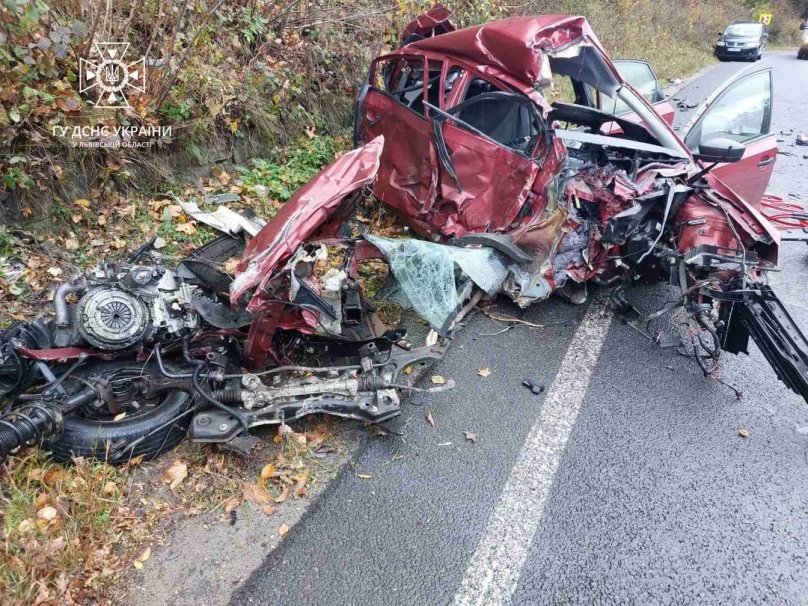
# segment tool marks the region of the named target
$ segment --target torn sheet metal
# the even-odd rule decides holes
[[[213,212],[206,212],[201,210],[196,202],[187,202],[179,200],[179,204],[185,213],[197,221],[228,235],[235,236],[244,232],[254,237],[267,222],[258,218],[249,219],[238,213],[224,206],[220,206]]]
[[[589,74],[583,68],[589,68],[594,81],[596,76],[600,84],[607,82],[609,91],[615,89],[624,82],[616,70],[598,58],[606,53],[584,16],[544,15],[510,18],[443,34],[410,44],[409,48],[446,53],[467,58],[477,64],[495,67],[516,78],[532,85],[541,84],[547,77],[547,61],[550,56],[556,56],[558,61],[568,60],[581,76]],[[586,54],[584,62],[575,62],[581,46],[571,44],[586,37],[586,44],[596,47],[601,53]],[[555,72],[564,72],[557,66]]]
[[[361,148],[346,153],[324,169],[283,205],[275,217],[250,241],[231,287],[231,302],[235,302],[248,290],[259,285],[266,286],[281,263],[297,250],[300,244],[317,232],[322,236],[333,235],[341,225],[341,221],[333,225],[333,233],[323,233],[331,230],[327,224],[337,211],[345,210],[341,205],[348,197],[373,181],[379,169],[380,158],[384,144],[384,137],[377,137]],[[260,308],[263,302],[259,291],[250,303],[248,309],[253,312]]]
[[[448,20],[452,13],[445,7],[439,3],[435,3],[430,10],[411,21],[404,29],[400,37],[400,43],[404,45],[414,41],[455,31],[455,26]]]
[[[392,272],[403,292],[417,312],[441,335],[445,335],[463,300],[457,292],[469,284],[466,277],[491,296],[500,290],[508,271],[502,255],[490,247],[463,248],[410,239],[396,239],[367,235],[366,239],[380,249],[385,255]],[[462,275],[457,276],[457,268]]]

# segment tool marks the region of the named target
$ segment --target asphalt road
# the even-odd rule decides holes
[[[579,308],[552,299],[525,312],[526,320],[553,325],[540,331],[522,327],[491,337],[502,326],[481,315],[474,316],[436,372],[459,383],[457,390],[434,396],[414,397],[405,410],[410,419],[405,439],[368,439],[355,460],[233,597],[232,604],[393,604],[808,603],[808,404],[779,383],[759,352],[723,359],[724,379],[744,392],[739,401],[726,386],[704,379],[693,361],[651,344],[630,327],[603,314],[597,301]],[[774,131],[785,131],[780,149],[795,155],[779,156],[770,192],[808,196],[808,148],[792,147],[797,132],[808,132],[808,64],[789,54],[769,54],[761,64],[775,68]],[[800,324],[808,330],[808,246],[787,242],[781,258],[783,273],[773,277],[774,286]],[[719,64],[677,96],[700,101],[724,79],[749,64]],[[629,299],[646,311],[658,310],[673,293],[663,285],[630,290]],[[527,377],[548,387],[542,395],[533,395],[520,384]],[[464,439],[463,431],[476,433],[476,443]],[[476,373],[485,366],[492,371],[486,379]],[[431,410],[435,428],[423,417]],[[503,313],[517,313],[503,301]]]

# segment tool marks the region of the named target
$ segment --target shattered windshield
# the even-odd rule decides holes
[[[461,294],[475,284],[491,296],[498,292],[507,274],[507,268],[500,254],[491,248],[463,248],[410,239],[396,239],[367,235],[366,239],[376,246],[385,254],[393,274],[402,292],[415,310],[437,331],[442,335],[446,334],[451,321],[456,315],[464,298]]]

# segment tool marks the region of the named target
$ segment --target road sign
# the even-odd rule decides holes
[[[759,22],[764,24],[768,26],[771,25],[772,19],[772,14],[770,13],[761,13],[759,16]]]

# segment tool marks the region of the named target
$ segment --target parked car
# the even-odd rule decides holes
[[[721,33],[715,47],[714,55],[720,60],[729,60],[738,59],[758,61],[762,56],[768,41],[768,34],[764,24],[756,22],[734,22]]]
[[[800,46],[798,50],[798,59],[808,59],[808,22],[804,22],[800,25],[800,29],[802,33],[801,38],[801,42]]]

